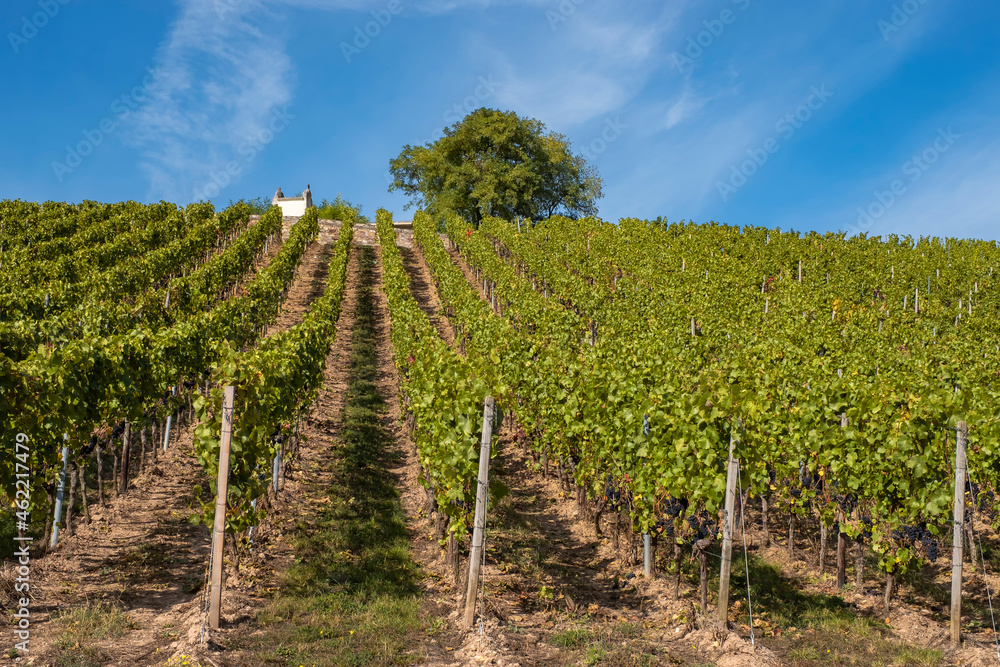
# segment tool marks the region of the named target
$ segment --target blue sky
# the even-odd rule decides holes
[[[342,193],[370,214],[381,205],[409,220],[403,196],[387,192],[388,162],[407,144],[424,144],[476,106],[503,108],[541,120],[594,162],[604,180],[601,218],[656,217],[809,230],[1000,239],[1000,4],[927,0],[808,3],[774,0],[649,1],[531,0],[8,0],[4,6],[0,58],[7,96],[0,110],[0,198],[62,200],[216,201],[298,192],[309,182],[317,199]]]

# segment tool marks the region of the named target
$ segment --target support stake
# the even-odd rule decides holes
[[[223,417],[218,467],[217,494],[214,522],[212,549],[210,604],[209,615],[209,627],[214,630],[219,628],[223,573],[223,550],[225,537],[226,509],[228,485],[230,449],[232,430],[235,387],[226,386],[224,392]]]
[[[64,445],[62,452],[63,467],[60,473],[55,505],[53,526],[51,535],[50,548],[55,548],[58,542],[59,528],[59,523],[61,520],[63,502],[66,485],[66,479],[68,471],[69,455],[69,447]],[[64,441],[68,440],[68,434],[64,434]]]
[[[965,498],[965,480],[967,472],[966,447],[967,431],[967,422],[960,421],[957,428],[956,449],[954,505],[953,555],[951,605],[951,643],[954,648],[960,647],[962,569]]]
[[[725,500],[725,515],[723,524],[722,559],[720,574],[720,585],[717,612],[718,621],[724,626],[728,623],[728,607],[732,549],[732,537],[736,495],[736,489],[739,471],[739,462],[734,457],[735,439],[731,433],[730,442],[727,481]]]
[[[472,628],[475,615],[476,598],[481,572],[483,543],[488,495],[489,462],[491,453],[492,431],[494,416],[494,398],[490,396],[485,399],[479,468],[473,537],[470,555],[469,577],[465,602],[464,626],[467,630]]]

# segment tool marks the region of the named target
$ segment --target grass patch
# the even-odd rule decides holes
[[[559,664],[566,664],[609,667],[644,667],[648,665],[684,664],[654,642],[648,642],[642,636],[641,627],[628,623],[603,625],[590,625],[586,627],[570,628],[557,632],[548,639],[549,644],[567,650],[560,658]]]
[[[54,622],[61,628],[63,637],[72,644],[82,643],[86,640],[94,639],[99,640],[122,637],[130,631],[139,627],[124,610],[116,606],[103,604],[89,604],[53,616]]]
[[[554,646],[566,648],[573,648],[580,647],[591,641],[592,635],[589,630],[581,628],[572,628],[556,633],[552,638],[551,642]]]
[[[944,656],[940,651],[922,649],[892,641],[890,628],[879,619],[860,615],[839,596],[806,593],[796,588],[795,583],[783,577],[777,568],[752,555],[749,557],[750,585],[753,604],[756,636],[765,638],[762,643],[783,658],[783,663],[793,667],[820,664],[832,666],[870,666],[899,667],[908,666],[935,667],[943,664]],[[745,586],[734,584],[732,590],[733,607],[738,609],[734,621],[745,626],[749,624]],[[733,582],[745,582],[746,571],[742,558],[733,558]],[[714,582],[717,590],[717,575]]]
[[[53,622],[59,629],[59,634],[52,646],[60,651],[55,663],[58,667],[101,667],[107,664],[107,655],[98,647],[94,646],[93,642],[120,638],[139,627],[124,610],[116,606],[104,604],[87,604],[87,605],[53,615]]]
[[[238,647],[254,653],[247,665],[303,665],[331,666],[412,664],[418,656],[406,653],[414,635],[421,632],[417,581],[418,569],[411,559],[404,514],[394,479],[386,469],[392,443],[380,420],[385,404],[375,385],[376,364],[374,299],[372,294],[374,249],[363,246],[360,251],[359,291],[350,362],[350,376],[343,425],[333,465],[336,479],[327,491],[330,500],[322,513],[310,518],[311,529],[301,522],[296,537],[296,562],[287,574],[283,588],[255,621],[263,633],[241,639]]]

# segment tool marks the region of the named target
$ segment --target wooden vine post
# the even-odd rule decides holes
[[[475,613],[477,592],[481,573],[482,553],[488,495],[489,461],[490,462],[495,402],[493,396],[485,398],[481,445],[473,536],[470,556],[469,573],[463,622],[466,629],[472,629]]]
[[[227,386],[224,391],[223,415],[218,466],[217,491],[212,545],[209,623],[210,629],[217,630],[219,626],[223,575],[223,551],[225,536],[226,510],[230,456],[230,449],[232,430],[235,387]]]
[[[735,509],[736,489],[739,471],[739,461],[734,458],[734,450],[735,440],[731,433],[730,441],[727,481],[725,500],[725,514],[723,524],[722,551],[722,560],[720,574],[720,585],[717,612],[719,622],[724,628],[728,621],[729,594],[732,551],[732,542],[733,524]]]
[[[966,453],[967,431],[967,422],[959,421],[957,430],[955,475],[952,582],[951,599],[951,645],[957,649],[960,645],[962,573],[963,550],[962,543],[964,530],[965,493],[967,466]]]

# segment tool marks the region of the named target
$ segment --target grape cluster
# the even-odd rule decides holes
[[[98,439],[96,435],[92,435],[89,445],[84,447],[81,452],[81,456],[86,456],[90,454],[96,447],[98,443]]]
[[[856,539],[857,543],[862,543],[867,540],[871,540],[873,525],[872,519],[868,516],[862,516],[861,521],[861,531]]]
[[[714,536],[717,532],[717,524],[712,519],[707,511],[703,510],[700,513],[687,517],[686,522],[697,540],[703,539],[710,536]]]
[[[971,488],[972,497],[976,507],[981,511],[984,511],[993,506],[995,496],[993,490],[986,490],[981,493],[982,489],[977,483],[970,480],[969,484]]]
[[[270,436],[271,442],[276,444],[280,444],[284,442],[284,436],[281,432],[280,425],[275,430]]]
[[[992,508],[995,500],[994,491],[988,490],[979,498],[978,509],[985,512],[988,508]]]
[[[116,439],[120,438],[124,434],[126,422],[122,421],[113,428],[112,433],[112,439]]]
[[[914,543],[920,540],[926,532],[926,526],[925,524],[921,526],[904,526],[900,529],[894,530],[892,534],[893,538],[903,541]]]
[[[187,380],[183,382],[183,386],[187,389],[192,389],[195,385],[195,381],[193,380]]]
[[[689,508],[689,503],[686,498],[678,499],[668,495],[664,511],[665,514],[673,520],[678,517]]]
[[[926,550],[928,560],[932,563],[936,561],[939,555],[939,549],[937,541],[933,539],[933,537],[928,534],[923,538],[922,542]]]
[[[845,516],[850,516],[857,507],[857,500],[852,496],[836,495],[835,500]]]
[[[621,509],[632,509],[632,503],[631,492],[627,489],[621,489],[616,482],[613,475],[608,474],[605,497],[611,507],[617,511]]]
[[[663,506],[663,511],[665,516],[656,522],[656,532],[671,537],[675,535],[675,520],[681,516],[689,507],[689,501],[685,498],[678,499],[668,495]]]
[[[915,546],[919,543],[923,546],[927,554],[927,558],[931,563],[935,562],[939,555],[939,549],[938,544],[933,535],[927,530],[926,523],[922,523],[916,526],[904,526],[900,529],[893,531],[892,536],[895,539],[909,544]]]
[[[616,488],[613,475],[609,474],[607,480],[607,486],[605,496],[610,504],[615,505],[619,503],[621,499],[621,491]]]

